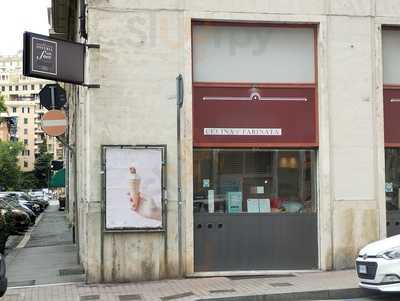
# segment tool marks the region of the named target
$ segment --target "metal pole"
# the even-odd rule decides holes
[[[177,80],[177,168],[178,202],[178,252],[179,260],[179,273],[182,277],[183,274],[182,245],[182,195],[181,174],[181,128],[180,130],[181,124],[181,118],[180,114],[181,108],[183,104],[183,79],[180,73],[176,80]]]

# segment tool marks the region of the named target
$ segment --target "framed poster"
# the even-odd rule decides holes
[[[164,198],[165,184],[164,166],[166,150],[166,146],[103,146],[104,194],[104,225],[105,231],[159,231],[164,229]]]

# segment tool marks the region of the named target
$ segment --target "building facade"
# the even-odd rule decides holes
[[[173,0],[148,2],[116,1],[71,1],[72,9],[63,1],[53,8],[53,16],[69,17],[73,27],[62,26],[62,19],[53,19],[58,35],[82,43],[100,46],[86,48],[85,83],[99,85],[100,89],[69,85],[69,141],[75,151],[69,152],[68,191],[71,219],[75,225],[79,246],[79,254],[89,282],[135,281],[173,277],[341,269],[353,267],[358,251],[367,243],[398,232],[398,159],[400,142],[395,124],[400,82],[398,63],[400,39],[400,2],[393,0],[214,1],[191,1]],[[103,147],[124,145],[166,145],[165,227],[159,231],[106,231],[107,213],[107,186]],[[183,79],[184,97],[182,108],[177,110],[176,78],[180,73]]]
[[[63,146],[53,137],[47,137],[41,128],[40,123],[41,117],[46,110],[40,105],[39,96],[40,90],[49,82],[44,80],[26,77],[22,75],[22,53],[11,56],[4,56],[0,57],[0,94],[4,96],[9,115],[15,117],[17,121],[17,129],[15,135],[15,139],[23,143],[25,147],[25,149],[19,158],[19,165],[23,171],[30,171],[34,169],[35,155],[39,150],[39,145],[42,144],[46,137],[48,152],[53,154],[55,160],[63,160]]]

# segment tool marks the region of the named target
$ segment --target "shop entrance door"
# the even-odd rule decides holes
[[[249,150],[199,149],[194,151],[194,251],[195,271],[275,270],[318,269],[317,215],[315,197],[315,150],[280,151],[276,150]]]

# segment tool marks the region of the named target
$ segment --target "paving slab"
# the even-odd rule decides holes
[[[9,282],[9,287],[13,287],[60,283],[75,282],[81,282],[85,280],[82,267],[77,262],[77,248],[72,242],[72,232],[67,222],[63,211],[58,211],[58,206],[52,205],[41,215],[43,215],[39,221],[27,235],[26,239],[27,243],[22,248],[18,248],[9,249],[6,257],[7,269],[7,275]]]
[[[321,272],[294,274],[294,276],[278,278],[274,277],[235,279],[224,277],[202,278],[172,279],[156,281],[114,284],[90,284],[76,283],[46,286],[36,286],[21,288],[10,288],[3,301],[48,301],[59,300],[64,301],[95,300],[110,301],[133,300],[153,301],[174,300],[178,301],[215,300],[249,301],[306,300],[345,300],[375,295],[376,293],[358,288],[358,281],[354,269],[345,271]],[[277,285],[277,283],[285,283],[285,285]]]

